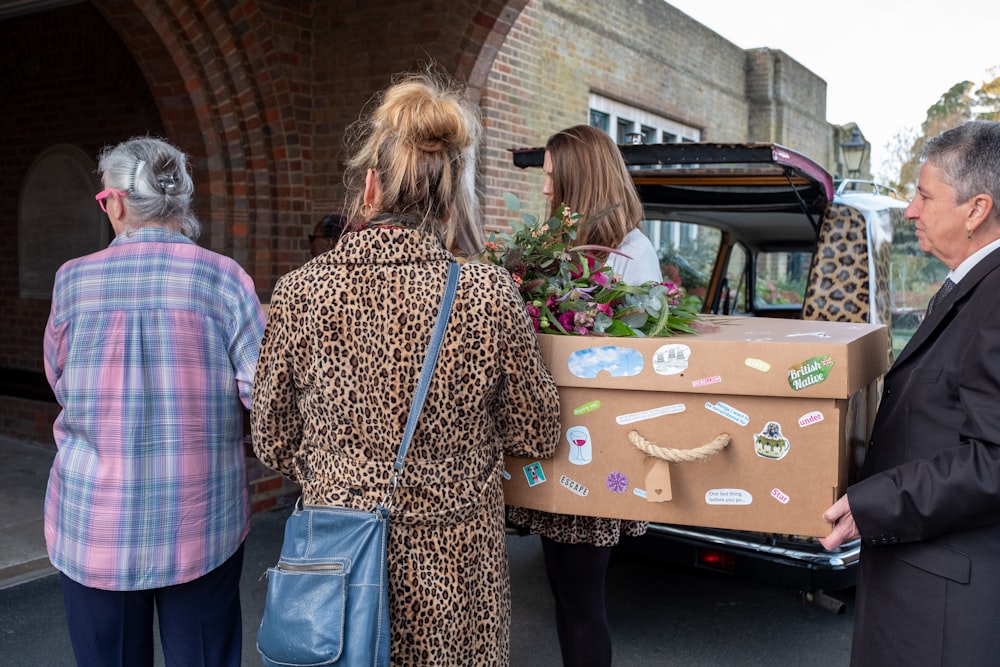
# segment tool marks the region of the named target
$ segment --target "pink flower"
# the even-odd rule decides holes
[[[584,272],[584,266],[580,263],[573,263],[570,272],[571,278],[575,280],[583,276]],[[587,265],[587,270],[591,272],[598,264],[596,259],[589,255],[583,257],[585,258]]]

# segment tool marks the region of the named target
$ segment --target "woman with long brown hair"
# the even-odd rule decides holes
[[[581,124],[556,133],[546,143],[543,168],[545,176],[544,190],[553,216],[564,203],[573,212],[583,216],[576,240],[577,245],[597,245],[610,249],[598,254],[625,283],[637,285],[662,279],[658,255],[642,229],[642,207],[618,147],[606,132]],[[510,522],[541,536],[545,565],[556,606],[557,627],[564,666],[610,666],[612,654],[611,639],[605,604],[605,580],[612,547],[618,543],[621,535],[639,536],[646,532],[647,523],[606,518],[565,515],[514,507],[509,510]]]

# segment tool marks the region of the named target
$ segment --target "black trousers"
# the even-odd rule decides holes
[[[611,634],[606,611],[605,594],[606,574],[612,547],[599,547],[588,544],[568,544],[557,542],[542,536],[543,555],[551,589],[555,600],[557,629],[564,667],[610,667],[612,660]]]
[[[191,582],[155,589],[132,591],[110,591],[86,587],[60,574],[69,632],[78,667],[151,667],[154,663],[154,607],[160,630],[160,637],[167,667],[240,667],[242,652],[242,618],[239,593],[239,584],[245,545],[241,545],[234,555],[216,569]]]

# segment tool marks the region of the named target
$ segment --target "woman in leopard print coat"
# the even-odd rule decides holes
[[[366,178],[355,209],[367,222],[362,229],[346,233],[336,247],[280,279],[274,290],[254,387],[252,426],[255,451],[262,461],[302,485],[303,502],[371,509],[385,493],[452,257],[441,241],[462,175],[462,151],[479,136],[478,118],[464,96],[426,74],[400,82],[387,91],[350,166]],[[389,545],[392,665],[508,665],[510,598],[502,497],[503,454],[541,458],[554,454],[558,432],[558,392],[540,357],[533,331],[511,276],[502,268],[481,264],[464,264],[437,366],[392,506]]]

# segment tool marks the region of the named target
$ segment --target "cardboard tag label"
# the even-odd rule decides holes
[[[669,463],[660,459],[654,459],[652,464],[646,474],[644,482],[646,500],[650,502],[667,502],[672,500],[672,492]],[[638,495],[638,488],[635,493]]]

